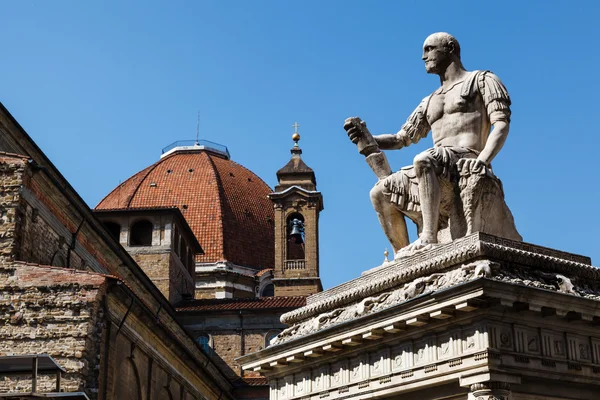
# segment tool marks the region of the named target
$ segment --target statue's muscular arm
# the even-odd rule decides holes
[[[505,142],[509,132],[511,111],[510,110],[511,100],[505,87],[497,76],[487,70],[478,81],[478,88],[482,96],[490,122],[493,128],[488,137],[484,147],[477,159],[480,162],[489,165],[502,148]]]
[[[478,160],[488,166],[494,158],[502,148],[505,142],[509,132],[510,125],[508,121],[498,121],[494,123],[494,124],[483,150],[477,158]]]
[[[418,106],[409,117],[398,133],[394,134],[383,134],[374,137],[380,149],[384,150],[399,149],[408,146],[413,143],[417,143],[421,138],[426,137],[431,128],[426,118],[426,110],[429,97],[426,97]]]

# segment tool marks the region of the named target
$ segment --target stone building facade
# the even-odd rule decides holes
[[[203,250],[197,240],[179,209],[175,207],[155,207],[153,208],[139,208],[123,210],[111,210],[95,211],[96,216],[100,219],[111,234],[125,249],[171,303],[175,304],[185,299],[193,298],[195,289],[195,259],[198,254],[202,254]]]
[[[267,374],[271,388],[270,400],[317,399],[357,399],[386,398],[448,400],[538,400],[597,399],[600,391],[600,330],[600,269],[591,265],[590,258],[480,233],[475,233],[461,239],[388,263],[366,272],[360,277],[308,298],[307,305],[283,315],[281,320],[291,325],[271,342],[272,346],[259,352],[245,356],[239,360],[245,370]]]
[[[230,159],[227,149],[208,143],[168,148],[159,162],[128,179],[104,199],[94,211],[89,208],[5,108],[0,108],[0,317],[4,322],[0,328],[0,376],[0,395],[16,399],[35,398],[35,393],[78,399],[267,399],[269,390],[264,377],[255,371],[243,371],[236,358],[265,348],[270,340],[286,328],[279,316],[305,304],[306,296],[319,290],[317,232],[311,232],[310,278],[314,286],[292,291],[293,296],[274,296],[276,280],[274,203],[266,196],[274,192],[258,177]],[[15,356],[36,358],[38,354],[50,356],[64,372],[60,373],[36,372],[38,368],[4,375],[3,370]],[[279,242],[285,242],[289,233],[283,229]]]
[[[189,259],[203,251],[179,211],[171,209],[152,210],[151,216],[139,210],[126,215],[115,213],[115,217],[133,219],[144,216],[151,218],[160,229],[151,233],[151,244],[157,244],[157,249],[143,249],[145,242],[129,252],[119,243],[121,235],[103,224],[7,111],[0,106],[0,317],[3,321],[0,327],[0,364],[10,366],[10,356],[48,354],[66,371],[60,375],[61,397],[100,399],[190,399],[261,398],[262,387],[254,387],[239,379],[216,353],[206,351],[178,320],[175,304],[192,297],[194,287],[191,272],[195,272]],[[7,398],[31,398],[33,387],[33,370],[28,372],[1,376],[0,393]],[[36,392],[43,392],[51,398],[56,391],[54,374],[40,373],[36,378]],[[173,246],[175,237],[179,237],[178,248]]]

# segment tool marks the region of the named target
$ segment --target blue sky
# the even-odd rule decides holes
[[[3,2],[0,30],[3,40],[0,68],[0,99],[91,207],[120,182],[158,159],[162,148],[175,140],[195,138],[197,110],[201,112],[200,137],[227,145],[234,160],[254,171],[272,187],[276,184],[275,172],[288,161],[294,122],[299,121],[304,160],[315,170],[326,207],[321,216],[321,273],[325,288],[337,285],[381,263],[387,243],[367,197],[375,177],[342,130],[344,118],[357,115],[366,120],[372,133],[396,132],[421,99],[440,86],[437,76],[425,74],[420,48],[427,34],[448,30],[461,42],[463,62],[467,69],[490,69],[507,85],[513,101],[511,131],[507,143],[494,162],[495,173],[503,180],[507,200],[524,241],[590,256],[597,265],[600,254],[598,238],[600,191],[597,178],[600,140],[597,128],[600,52],[597,48],[599,4],[592,1],[456,1],[168,1],[23,1]],[[428,137],[417,145],[387,154],[394,170],[411,163],[415,155],[432,145]]]

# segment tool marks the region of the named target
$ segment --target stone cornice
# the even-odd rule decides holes
[[[358,278],[336,287],[309,297],[307,306],[282,315],[281,322],[288,324],[293,324],[307,319],[324,312],[346,305],[425,276],[441,272],[458,264],[480,258],[486,257],[500,262],[504,261],[534,267],[540,267],[547,271],[566,274],[596,281],[600,281],[600,269],[592,266],[590,258],[530,244],[496,237],[481,233],[475,233],[468,236],[390,263]]]

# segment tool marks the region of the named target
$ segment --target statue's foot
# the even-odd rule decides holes
[[[414,242],[405,247],[401,249],[395,254],[394,259],[396,260],[401,258],[410,256],[416,253],[421,251],[430,249],[437,245],[437,240],[433,240],[423,237],[421,237]]]

